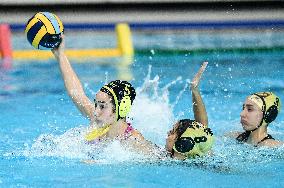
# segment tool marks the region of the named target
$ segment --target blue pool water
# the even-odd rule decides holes
[[[283,53],[284,41],[284,31],[278,30],[236,30],[220,31],[163,32],[133,32],[133,39],[137,53],[131,66],[122,66],[122,59],[87,59],[85,63],[73,65],[81,80],[88,96],[92,98],[105,81],[120,78],[129,78],[138,91],[138,95],[129,118],[136,128],[148,139],[162,147],[165,143],[166,132],[170,129],[172,123],[179,118],[193,118],[191,107],[191,96],[186,87],[187,80],[191,79],[203,61],[208,61],[209,64],[203,76],[200,87],[209,118],[209,124],[216,136],[216,142],[213,149],[214,155],[209,158],[188,160],[183,162],[171,160],[155,161],[122,148],[119,143],[115,142],[102,149],[99,156],[95,151],[93,156],[100,162],[93,164],[88,164],[82,161],[90,158],[88,154],[93,149],[84,144],[82,136],[89,122],[81,116],[66,94],[57,63],[53,59],[46,61],[16,61],[12,70],[1,70],[0,97],[1,122],[0,137],[0,187],[194,187],[284,187],[284,160],[283,147],[275,149],[261,148],[236,144],[234,140],[223,135],[230,131],[241,131],[239,119],[242,103],[248,94],[258,91],[274,91],[284,102],[284,57]],[[111,32],[93,34],[89,33],[80,34],[66,32],[67,47],[114,47],[115,35]],[[282,111],[275,121],[269,127],[269,131],[276,139],[284,140],[284,116]],[[31,49],[23,34],[15,34],[13,40],[13,49]],[[148,90],[140,91],[145,85],[149,85]],[[77,36],[81,40],[74,40]]]

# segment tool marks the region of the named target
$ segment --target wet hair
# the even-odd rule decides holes
[[[193,124],[194,120],[187,119],[183,119],[178,121],[178,126],[176,130],[177,138],[180,138],[183,133],[185,132],[188,127],[192,126],[192,122]]]

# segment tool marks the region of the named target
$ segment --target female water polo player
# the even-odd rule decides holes
[[[179,121],[174,125],[173,129],[168,132],[168,137],[166,141],[166,149],[172,158],[173,157],[179,159],[193,158],[198,156],[202,156],[208,154],[212,147],[213,143],[213,135],[212,131],[208,127],[208,119],[205,107],[200,94],[198,87],[199,82],[202,75],[207,65],[205,61],[195,76],[191,83],[191,87],[193,107],[194,115],[195,120],[185,119]]]
[[[129,82],[117,80],[110,82],[101,88],[97,93],[93,103],[86,95],[81,83],[65,54],[64,49],[64,36],[62,36],[62,42],[58,48],[51,50],[59,63],[60,68],[66,89],[73,102],[84,116],[90,120],[90,129],[87,135],[85,136],[86,142],[91,143],[101,142],[107,140],[112,140],[116,139],[129,146],[133,146],[133,148],[144,153],[152,153],[153,148],[150,142],[146,141],[140,133],[136,130],[130,124],[126,122],[126,117],[136,96],[135,90]]]
[[[270,123],[275,120],[280,110],[281,105],[280,100],[274,93],[270,92],[259,92],[251,94],[247,97],[243,105],[243,109],[240,115],[241,118],[240,121],[245,132],[241,133],[234,133],[231,135],[235,136],[238,142],[246,143],[251,144],[255,146],[268,146],[270,147],[283,145],[283,142],[277,141],[267,132],[267,128]]]

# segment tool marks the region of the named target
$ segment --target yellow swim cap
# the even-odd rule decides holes
[[[210,128],[206,128],[205,126],[198,122],[193,120],[186,120],[190,122],[190,125],[181,136],[177,140],[174,145],[173,150],[184,155],[188,158],[193,158],[197,156],[201,156],[206,155],[211,148],[212,148],[214,141],[213,133],[212,132]]]
[[[116,80],[115,80],[104,86],[99,90],[103,92],[104,92],[111,96],[114,101],[116,113],[117,120],[121,119],[127,116],[128,113],[130,112],[131,106],[135,98],[136,94],[135,90],[130,83],[126,81]]]
[[[264,122],[268,124],[275,120],[277,116],[280,111],[281,105],[280,98],[275,95],[274,93],[270,92],[258,92],[256,93],[251,94],[253,95],[248,96],[248,99],[252,101],[262,110],[263,114],[263,119],[260,125],[261,126]]]

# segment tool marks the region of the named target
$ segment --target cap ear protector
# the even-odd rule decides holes
[[[176,151],[181,153],[185,153],[188,152],[194,148],[195,144],[202,143],[200,142],[205,142],[207,141],[207,137],[203,136],[199,137],[194,137],[196,138],[187,137],[182,137],[176,140],[178,141],[175,142],[175,146],[174,146]]]
[[[264,117],[263,118],[266,123],[270,123],[275,120],[278,114],[278,110],[276,105],[272,105],[274,106],[269,107],[265,114],[264,113]]]
[[[276,95],[271,92],[257,92],[259,93],[255,93],[250,96],[248,98],[257,104],[257,106],[259,106],[263,113],[263,121],[264,121],[268,124],[275,120],[277,116],[280,111],[280,99]],[[262,122],[261,122],[260,126],[264,123]]]
[[[195,144],[195,142],[193,138],[189,137],[182,137],[176,140],[178,141],[175,142],[174,149],[176,151],[182,153],[188,152],[193,149],[193,148]]]
[[[119,104],[118,111],[118,113],[119,117],[123,117],[122,118],[126,117],[129,112],[130,112],[131,108],[131,99],[129,95],[130,95],[130,92],[128,87],[130,86],[126,85],[123,92],[124,92],[124,95],[121,100]]]

